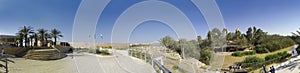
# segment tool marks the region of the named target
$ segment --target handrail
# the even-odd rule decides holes
[[[154,58],[153,62],[154,60],[154,64],[156,64],[159,68],[160,69],[165,73],[173,73],[170,71],[162,65],[156,60]]]

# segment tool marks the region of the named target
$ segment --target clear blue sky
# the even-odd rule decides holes
[[[224,20],[226,28],[233,32],[236,28],[240,28],[244,32],[251,26],[255,26],[263,29],[263,30],[273,34],[290,35],[290,33],[300,28],[300,0],[235,0],[216,0]],[[0,34],[15,34],[19,28],[25,25],[34,27],[36,29],[40,28],[44,28],[48,30],[55,28],[61,30],[64,37],[59,40],[66,41],[72,41],[72,29],[75,15],[78,7],[79,7],[81,0],[0,0]],[[110,2],[101,15],[98,23],[96,33],[103,33],[104,39],[98,41],[102,42],[110,42],[110,38],[111,32],[113,25],[117,18],[125,9],[134,4],[143,0],[114,0]],[[176,38],[175,33],[167,26],[162,23],[158,22],[146,22],[136,28],[132,33],[130,40],[132,42],[150,42],[155,41],[166,35],[169,35]],[[205,37],[208,30],[208,26],[205,21],[201,14],[193,4],[188,0],[180,0],[176,1],[172,0],[162,0],[175,6],[183,12],[191,21],[196,30],[197,34],[203,37]]]

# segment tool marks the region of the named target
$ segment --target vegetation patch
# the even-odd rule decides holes
[[[288,57],[291,57],[291,54],[287,53],[287,51],[283,51],[285,52],[281,52],[273,54],[267,55],[264,59],[254,56],[250,56],[245,58],[245,60],[240,63],[242,63],[242,67],[248,69],[249,71],[254,70],[260,68],[264,65],[269,65],[274,63],[279,62],[285,61]]]
[[[102,50],[96,49],[96,54],[106,55],[110,55],[109,51],[107,50]]]
[[[256,51],[246,51],[244,52],[235,52],[230,55],[234,56],[239,57],[247,55],[252,55],[256,54]]]

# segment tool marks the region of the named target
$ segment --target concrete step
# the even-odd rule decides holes
[[[50,60],[59,59],[67,56],[63,53],[60,53],[58,50],[54,49],[40,49],[38,50],[32,50],[28,51],[28,52],[24,57],[24,58],[36,60]]]

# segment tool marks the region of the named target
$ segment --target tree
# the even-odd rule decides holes
[[[233,39],[237,41],[238,40],[241,38],[241,31],[238,29],[236,29],[235,34],[233,37]]]
[[[170,50],[177,51],[180,55],[181,51],[178,47],[179,46],[177,42],[174,40],[172,40],[174,39],[169,36],[166,36],[160,40],[160,43],[167,48],[172,49]]]
[[[47,33],[45,35],[45,39],[46,43],[49,43],[48,40],[49,39],[53,38],[51,36],[51,34]]]
[[[251,42],[252,44],[253,35],[252,28],[250,26],[246,32],[246,37],[250,44]]]
[[[247,46],[248,45],[248,41],[246,37],[245,36],[241,36],[241,39],[238,41],[239,45],[243,46]]]
[[[29,35],[29,34],[33,33],[33,28],[29,26],[25,26],[20,29],[19,30],[18,34],[21,34],[23,37],[22,41],[23,40],[25,40],[25,45],[24,45],[26,48],[29,42],[29,37],[28,39]]]
[[[207,65],[211,64],[210,63],[210,60],[212,59],[210,59],[212,55],[211,56],[212,52],[212,51],[208,49],[210,48],[204,48],[206,49],[201,49],[200,52],[200,57],[199,61],[200,61],[206,64]]]
[[[197,41],[199,44],[203,42],[203,41],[201,37],[202,36],[197,36]]]
[[[17,32],[19,33],[16,33],[18,42],[17,46],[24,46],[22,45],[24,40],[24,36],[21,32]]]
[[[226,32],[226,40],[229,40],[227,41],[232,40],[232,36],[233,38],[232,33],[228,32],[227,34]]]
[[[207,34],[207,37],[208,43],[211,43],[212,39],[212,32],[210,30]]]
[[[42,28],[37,30],[39,35],[39,40],[41,41],[41,45],[42,47],[45,43],[44,44],[47,32],[48,31]]]
[[[34,39],[34,46],[37,46],[38,41],[38,37],[39,38],[37,33],[33,33],[32,36]]]
[[[253,38],[254,36],[253,44],[255,45],[259,44],[264,40],[262,39],[266,38],[267,33],[262,31],[261,29],[257,29],[256,32],[255,31]]]
[[[290,32],[293,34],[292,39],[298,44],[300,44],[300,27],[298,31],[297,29],[296,32]],[[299,45],[296,49],[299,54],[300,52],[300,47]]]
[[[211,43],[212,41],[211,45],[215,47],[220,47],[224,45],[225,45],[226,41],[225,34],[225,32],[221,32],[219,29],[215,28],[210,32],[211,33],[207,35],[211,35]]]
[[[290,32],[294,35],[291,37],[296,43],[300,44],[300,27],[298,31],[297,29],[296,32]]]
[[[298,36],[299,38],[300,34],[300,27],[299,30],[298,30],[295,32],[290,32],[294,35],[292,36]]]
[[[55,38],[54,39],[54,45],[56,45],[57,39],[61,37],[63,37],[63,34],[62,36],[60,31],[56,29],[52,29],[51,32],[51,37]]]
[[[169,36],[166,36],[160,40],[160,42],[163,46],[167,47],[171,45],[173,39]]]
[[[32,47],[33,43],[34,35],[31,35],[29,36],[30,40],[30,47]]]

